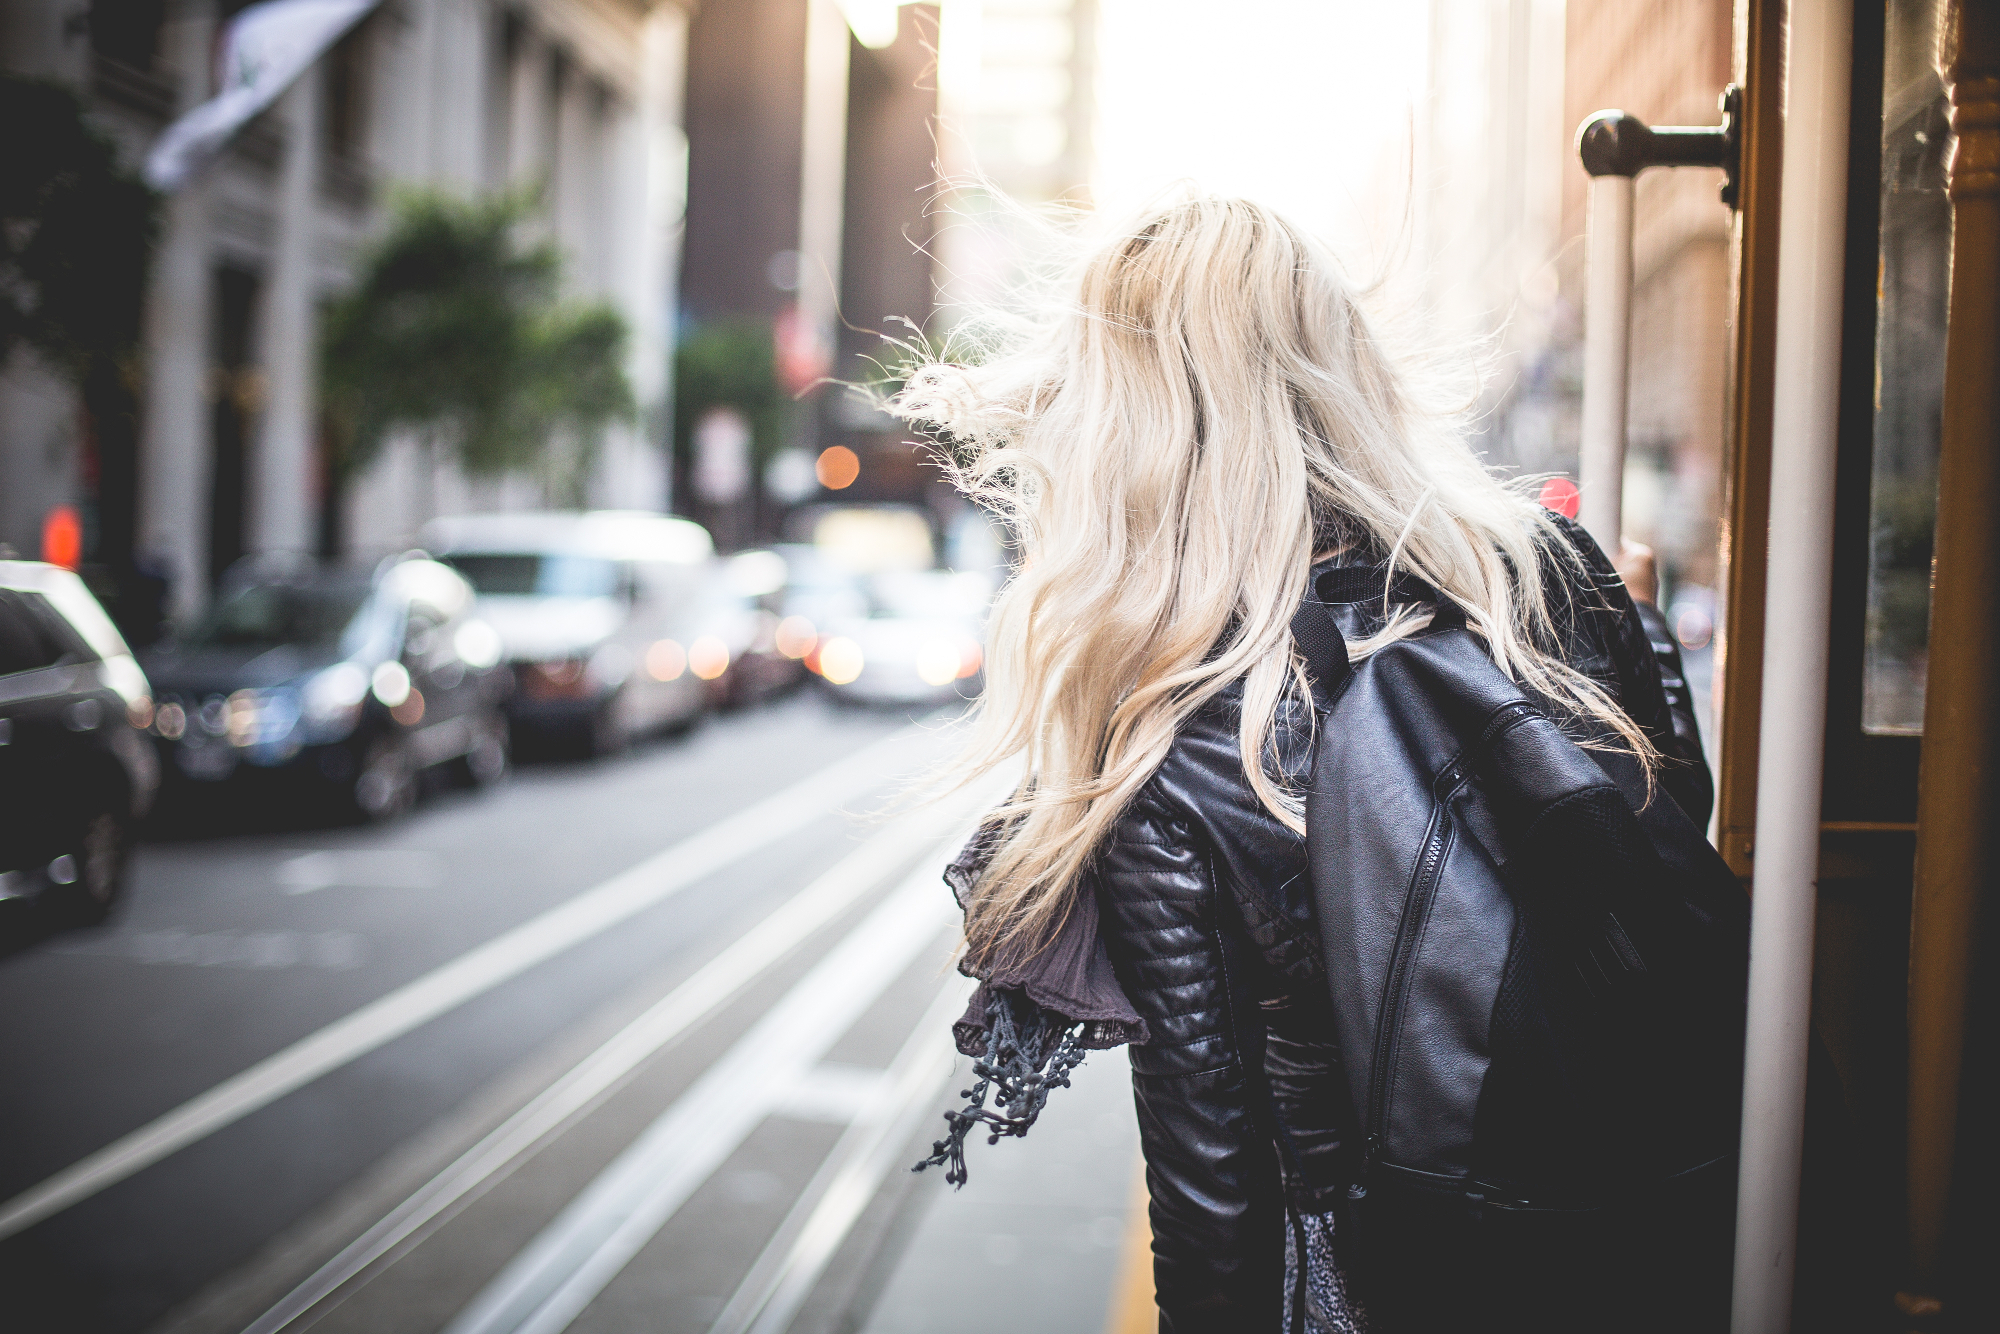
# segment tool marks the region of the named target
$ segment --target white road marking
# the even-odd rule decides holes
[[[629,1262],[897,975],[926,950],[938,948],[951,916],[951,900],[937,889],[942,857],[928,860],[811,970],[543,1230],[446,1328],[446,1334],[560,1334]]]
[[[797,1120],[848,1126],[864,1113],[879,1095],[886,1074],[881,1070],[842,1064],[823,1063],[803,1073],[797,1083],[778,1098],[771,1107],[771,1114]]]
[[[436,889],[443,881],[446,865],[444,857],[432,852],[391,849],[314,850],[289,857],[276,868],[275,881],[289,894],[305,894],[332,887],[377,888],[416,890]]]
[[[181,928],[163,929],[55,944],[47,949],[47,954],[123,958],[143,964],[260,969],[285,969],[303,967],[343,970],[362,967],[367,955],[366,937],[351,931],[306,932],[287,930],[196,932]]]
[[[926,1119],[942,1117],[936,1094],[954,1068],[957,1054],[950,1041],[950,1026],[963,1010],[972,985],[969,979],[954,979],[942,989],[875,1088],[874,1097],[857,1115],[709,1330],[709,1334],[784,1334],[862,1212],[891,1171],[909,1166],[904,1152],[911,1137]]]
[[[199,1140],[678,893],[720,869],[795,832],[901,771],[917,741],[931,733],[915,726],[901,730],[755,804],[474,949],[291,1045],[0,1204],[0,1240],[135,1174]]]
[[[909,815],[876,834],[764,919],[537,1096],[346,1247],[247,1328],[246,1334],[276,1334],[448,1213],[459,1202],[511,1171],[551,1134],[598,1103],[645,1060],[719,1009],[750,983],[920,853],[956,830],[975,793]],[[808,1074],[806,1084],[813,1087],[828,1067],[820,1066]]]

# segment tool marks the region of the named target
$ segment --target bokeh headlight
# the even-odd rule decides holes
[[[172,741],[180,739],[186,730],[188,718],[185,708],[179,700],[169,700],[159,705],[155,712],[153,726],[158,735],[167,740]]]
[[[834,685],[846,685],[859,678],[866,662],[860,645],[850,637],[838,636],[824,642],[818,649],[818,664],[821,675]]]
[[[499,633],[484,621],[475,618],[466,620],[454,634],[453,646],[457,656],[469,666],[478,670],[490,668],[499,661],[503,648]]]
[[[959,660],[958,679],[966,679],[979,673],[983,666],[983,649],[979,641],[969,634],[961,634],[957,639]]]
[[[352,732],[360,718],[362,706],[370,687],[369,676],[359,665],[351,662],[340,662],[319,672],[307,680],[302,692],[302,718],[310,740],[320,743],[342,740]]]
[[[704,635],[693,641],[688,650],[688,665],[696,676],[704,680],[716,680],[728,669],[730,657],[728,648],[718,636]]]
[[[301,691],[281,687],[272,689],[241,689],[228,696],[224,710],[226,735],[232,746],[245,750],[296,749],[293,735],[300,721],[302,712]]]
[[[958,678],[960,666],[959,645],[948,639],[934,639],[924,642],[918,649],[915,665],[918,677],[926,684],[934,687],[947,685]]]
[[[780,653],[791,659],[803,659],[811,652],[817,642],[817,631],[812,622],[803,616],[793,615],[787,617],[778,624],[775,634],[775,646]]]
[[[685,672],[688,664],[688,652],[674,639],[661,639],[653,643],[647,650],[644,661],[647,673],[654,680],[664,682],[676,680]]]
[[[382,704],[392,709],[402,704],[409,694],[412,681],[407,670],[400,662],[391,660],[381,664],[372,672],[371,683],[373,693]]]

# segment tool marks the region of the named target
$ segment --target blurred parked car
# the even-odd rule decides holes
[[[371,819],[395,815],[414,803],[424,770],[454,761],[475,784],[495,781],[509,766],[508,736],[500,705],[509,688],[496,631],[476,614],[474,591],[458,573],[420,553],[386,559],[372,571],[328,567],[301,556],[252,557],[232,568],[207,616],[185,634],[170,637],[146,652],[144,663],[158,693],[152,729],[178,780],[213,790],[247,769],[279,772],[342,798],[356,812]]]
[[[706,594],[713,580],[711,538],[691,521],[641,512],[473,514],[435,520],[423,530],[426,546],[467,578],[479,592],[482,612],[497,629],[517,685],[507,709],[516,729],[567,736],[599,754],[618,751],[634,736],[696,721],[711,704],[709,683],[721,680],[730,667],[729,647],[716,632]]]
[[[862,577],[809,543],[782,544],[774,549],[787,563],[787,582],[782,595],[781,613],[784,618],[800,618],[805,624],[802,628],[813,634],[839,619],[867,616],[868,596]]]
[[[984,623],[995,590],[990,574],[941,570],[884,570],[866,579],[867,615],[835,617],[823,628],[808,662],[842,701],[909,704],[942,703],[976,693],[984,659]]]
[[[710,684],[716,705],[738,708],[773,696],[799,684],[807,674],[802,661],[812,646],[812,633],[800,634],[798,626],[785,623],[790,572],[785,559],[777,552],[759,549],[741,552],[720,560],[703,596],[702,631],[727,649],[727,670]]]
[[[938,565],[937,527],[931,514],[923,508],[905,503],[804,505],[787,517],[786,532],[792,543],[808,546],[826,563],[853,576],[864,576],[887,570],[930,570]]]
[[[0,899],[56,898],[88,921],[108,912],[122,886],[132,832],[154,799],[159,777],[157,761],[142,731],[151,722],[154,707],[145,675],[105,613],[77,576],[66,569],[37,562],[0,560]]]

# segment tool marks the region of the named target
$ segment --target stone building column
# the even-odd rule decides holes
[[[286,138],[274,210],[275,224],[259,322],[257,360],[266,382],[265,406],[250,471],[250,545],[253,550],[312,550],[316,544],[312,529],[317,398],[316,270],[322,145],[320,65],[315,64],[285,93],[278,107]]]
[[[805,47],[799,237],[800,269],[797,297],[802,322],[830,350],[837,324],[841,276],[850,38],[847,20],[834,0],[809,0]]]
[[[638,465],[629,504],[672,510],[672,470],[669,465],[673,416],[673,352],[677,336],[678,279],[687,187],[688,144],[681,117],[685,99],[689,14],[680,4],[658,4],[646,19],[636,136],[644,170],[643,223],[637,230],[638,263],[632,278],[632,375],[640,412]]]
[[[210,451],[208,380],[212,289],[207,183],[198,177],[166,201],[148,289],[143,333],[146,368],[140,454],[139,550],[143,559],[159,560],[170,583],[167,614],[180,622],[201,612],[208,595],[206,561]],[[211,48],[215,25],[215,0],[175,0],[169,10],[165,42],[176,74],[176,114],[189,110],[209,97]]]
[[[592,240],[599,221],[592,192],[596,148],[590,72],[571,55],[561,61],[561,78],[551,82],[552,158],[546,165],[548,188],[546,211],[553,237],[563,254],[566,285],[570,290],[594,293]]]
[[[678,4],[660,3],[648,14],[640,31],[641,53],[634,100],[618,99],[604,129],[602,196],[605,253],[598,267],[605,276],[606,295],[617,304],[630,329],[625,363],[638,411],[636,423],[608,428],[589,486],[590,503],[617,508],[667,509],[671,483],[666,451],[671,422],[670,381],[675,282],[686,179],[686,141],[680,125],[686,53],[687,13]]]
[[[509,80],[507,142],[507,183],[510,189],[539,184],[547,169],[549,69],[545,40],[527,19],[523,19],[507,76]]]

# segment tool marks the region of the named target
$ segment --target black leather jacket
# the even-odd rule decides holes
[[[1280,1329],[1286,1212],[1323,1213],[1345,1189],[1357,1148],[1306,876],[1305,843],[1263,808],[1244,776],[1238,748],[1240,684],[1228,687],[1187,722],[1161,767],[1123,814],[1094,862],[1092,873],[1104,940],[1120,983],[1149,1027],[1152,1040],[1130,1052],[1151,1203],[1156,1288],[1163,1334]],[[1550,577],[1553,597],[1576,610],[1562,620],[1564,658],[1611,690],[1666,756],[1661,786],[1701,824],[1713,797],[1676,649],[1657,610],[1635,606],[1609,563],[1579,528],[1564,525],[1591,570],[1587,577]],[[1301,786],[1309,774],[1312,739],[1310,707],[1295,703],[1280,711],[1274,737],[1275,769]],[[1369,632],[1368,611],[1357,603],[1343,628],[1352,640]]]

